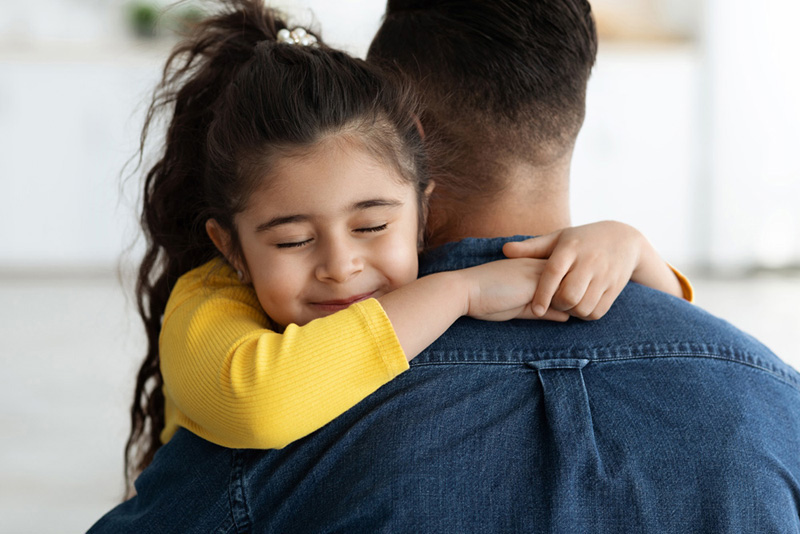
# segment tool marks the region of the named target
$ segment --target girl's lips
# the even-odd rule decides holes
[[[347,298],[347,299],[313,302],[311,304],[316,307],[327,310],[335,310],[344,309],[357,302],[365,300],[371,297],[376,291],[371,292],[362,294]]]

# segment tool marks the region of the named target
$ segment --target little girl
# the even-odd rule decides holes
[[[406,91],[373,66],[325,46],[303,30],[291,31],[257,0],[231,0],[223,12],[202,22],[194,36],[174,49],[146,119],[142,147],[151,121],[162,108],[173,106],[162,157],[146,175],[142,223],[149,243],[137,284],[138,305],[148,333],[149,353],[139,372],[126,455],[127,475],[133,475],[148,465],[157,449],[181,426],[218,445],[240,448],[279,448],[319,428],[407,369],[408,363],[461,316],[490,320],[539,317],[565,321],[567,314],[553,310],[533,314],[532,301],[546,309],[556,288],[535,294],[546,260],[515,258],[417,279],[417,255],[421,248],[428,198],[433,191],[412,99]],[[577,291],[590,319],[603,314],[629,278],[681,296],[680,281],[637,232],[619,223],[569,229],[571,245],[561,245],[558,234],[539,239],[557,258],[569,247],[573,264],[602,255],[597,269],[580,278],[565,279],[560,290]],[[623,252],[607,253],[604,244],[612,239]]]

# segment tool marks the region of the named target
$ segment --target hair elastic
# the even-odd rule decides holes
[[[308,32],[302,27],[297,27],[292,30],[282,29],[277,33],[277,41],[281,43],[292,44],[298,44],[302,46],[307,46],[318,47],[318,41],[316,37]]]

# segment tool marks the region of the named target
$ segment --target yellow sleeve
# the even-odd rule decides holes
[[[290,325],[281,333],[267,329],[268,320],[251,288],[240,283],[230,267],[216,261],[189,272],[177,282],[167,305],[160,338],[160,358],[164,384],[166,425],[160,440],[167,442],[180,425],[212,443],[231,448],[280,448],[319,429],[408,368],[408,363],[390,322],[377,300],[369,299],[327,317],[315,320],[303,326]]]
[[[683,292],[683,298],[690,303],[694,303],[694,291],[693,287],[691,283],[685,275],[679,271],[672,265],[668,264],[669,268],[670,268],[677,278],[679,282]]]

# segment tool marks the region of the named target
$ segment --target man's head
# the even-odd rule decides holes
[[[511,185],[504,182],[508,165],[519,162],[530,166],[546,168],[570,154],[584,117],[586,85],[596,56],[597,38],[589,4],[586,0],[388,0],[385,18],[369,49],[367,60],[395,65],[408,76],[420,92],[426,110],[421,119],[426,133],[439,141],[447,155],[436,169],[437,187],[458,199],[491,198]]]

